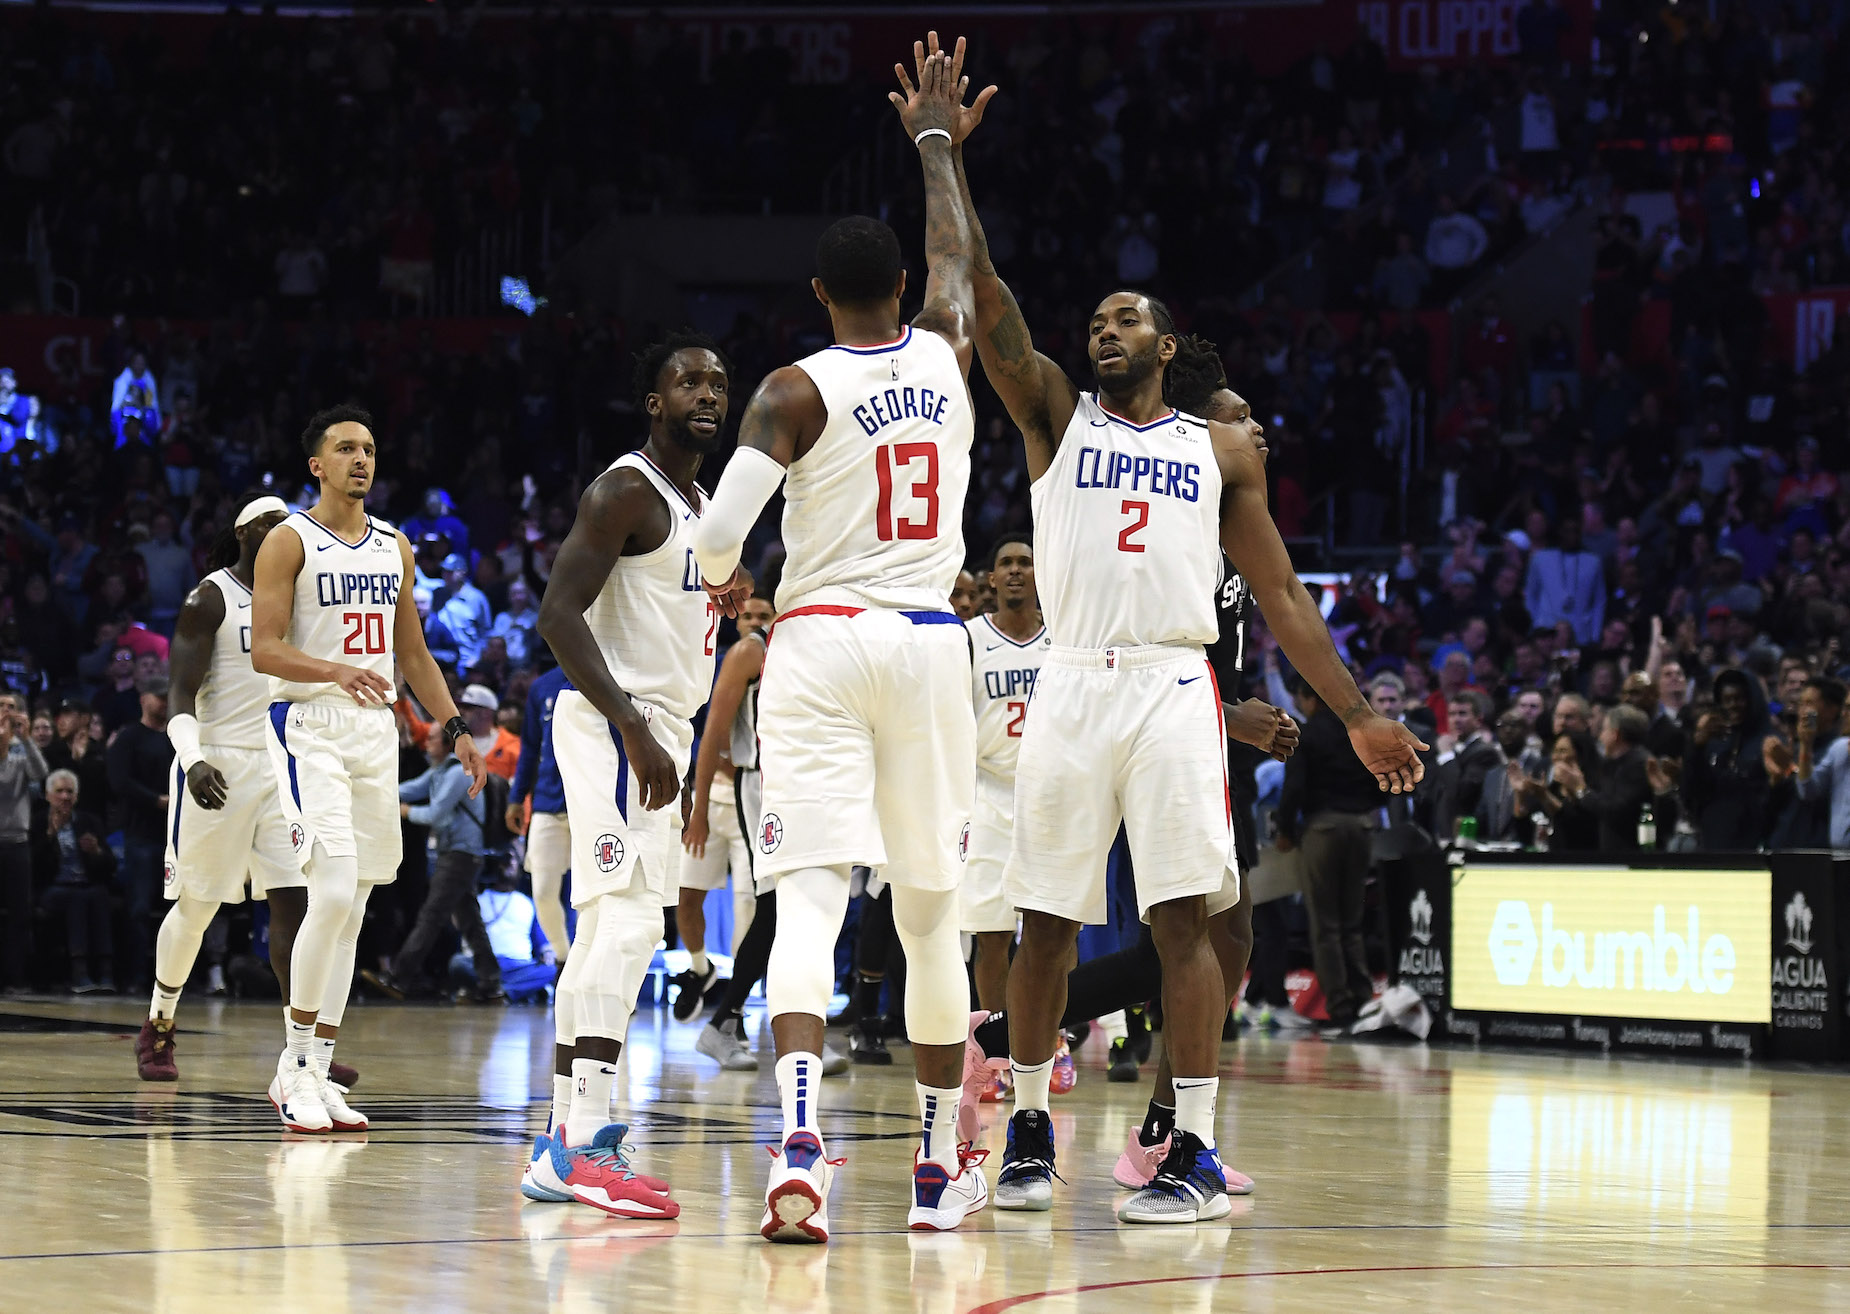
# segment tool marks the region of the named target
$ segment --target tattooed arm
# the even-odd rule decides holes
[[[961,369],[967,378],[973,353],[970,331],[974,316],[971,271],[972,242],[960,199],[950,131],[961,110],[948,55],[936,51],[919,62],[916,88],[896,65],[905,94],[891,94],[907,134],[917,144],[923,168],[926,203],[925,243],[928,269],[924,307],[912,324],[945,338],[955,352]]]

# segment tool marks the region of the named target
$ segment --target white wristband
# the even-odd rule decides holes
[[[167,724],[167,732],[174,749],[176,757],[184,770],[190,770],[204,758],[200,742],[200,726],[192,714],[179,714],[170,718]]]
[[[940,128],[929,128],[922,131],[914,137],[915,146],[920,146],[926,138],[935,136],[942,137],[948,145],[952,143],[952,138],[948,130]]]

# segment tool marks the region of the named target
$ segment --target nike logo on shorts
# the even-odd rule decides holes
[[[1186,679],[1178,679],[1178,686],[1185,686],[1197,681],[1203,677],[1197,676]]]

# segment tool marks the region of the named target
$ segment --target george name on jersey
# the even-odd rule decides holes
[[[361,606],[396,607],[401,580],[397,574],[381,572],[319,572],[316,578],[317,602],[322,607]]]
[[[1031,695],[1038,673],[1038,669],[1014,669],[992,670],[983,672],[985,693],[990,700],[1016,699]]]
[[[1077,456],[1075,486],[1082,489],[1106,489],[1148,493],[1155,496],[1167,496],[1193,503],[1200,499],[1199,463],[1185,463],[1083,446]]]
[[[905,419],[920,419],[942,426],[948,397],[930,388],[905,386],[889,388],[871,396],[853,409],[853,416],[869,436],[877,434],[881,428]]]

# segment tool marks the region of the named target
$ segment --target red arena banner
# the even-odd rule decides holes
[[[1799,372],[1806,369],[1831,349],[1839,319],[1850,312],[1850,286],[1831,286],[1795,293],[1764,294],[1760,299],[1766,311],[1770,343],[1775,359]],[[1672,352],[1670,302],[1652,299],[1644,304],[1633,323],[1629,357],[1634,363],[1667,360]],[[1582,307],[1582,366],[1590,373],[1594,368],[1591,302]]]

